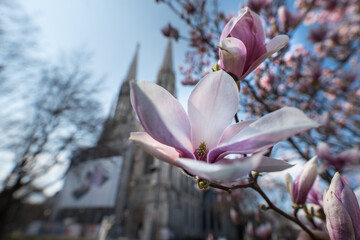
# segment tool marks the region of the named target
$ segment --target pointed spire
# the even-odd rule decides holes
[[[157,84],[161,86],[171,93],[175,96],[176,95],[175,90],[175,75],[173,70],[172,49],[172,43],[170,38],[169,38],[167,46],[162,65],[158,73],[157,80]]]
[[[172,52],[172,43],[171,38],[169,38],[166,50],[163,61],[161,68],[162,70],[166,70],[173,71],[173,67]]]
[[[140,46],[138,42],[137,44],[135,54],[134,56],[128,72],[127,77],[126,77],[124,82],[131,82],[129,81],[134,80],[136,81],[137,64],[138,53],[139,51]]]
[[[122,140],[127,139],[130,133],[129,131],[132,129],[130,125],[134,122],[135,117],[131,107],[130,98],[130,81],[136,81],[137,63],[138,54],[139,50],[139,44],[137,44],[135,54],[129,69],[127,75],[122,84],[116,100],[113,104],[109,115],[107,119],[104,123],[103,130],[98,141],[98,145],[110,143],[116,140]],[[125,128],[124,125],[128,125]]]

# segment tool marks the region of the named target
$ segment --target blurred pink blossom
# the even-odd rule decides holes
[[[326,161],[327,163],[335,168],[335,170],[339,171],[347,165],[356,164],[360,159],[360,153],[359,149],[355,148],[350,149],[344,151],[337,155],[334,154],[334,153],[326,143],[322,142],[320,142],[317,147],[317,154],[319,158]]]
[[[179,36],[179,33],[177,29],[173,27],[172,26],[169,22],[166,26],[161,29],[162,33],[167,37],[171,37],[175,39],[176,40],[178,40]]]

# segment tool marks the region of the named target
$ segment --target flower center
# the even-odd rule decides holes
[[[194,153],[197,160],[206,161],[206,157],[208,152],[208,149],[205,142],[201,142],[198,148],[196,149]]]

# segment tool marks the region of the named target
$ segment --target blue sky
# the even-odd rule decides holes
[[[92,53],[91,69],[96,77],[106,77],[101,86],[102,94],[101,100],[104,105],[105,113],[107,114],[112,101],[116,95],[120,85],[125,76],[136,48],[136,44],[140,42],[140,47],[138,67],[138,80],[154,81],[161,64],[167,40],[160,32],[161,28],[169,22],[174,25],[178,26],[183,34],[187,33],[186,25],[163,4],[156,4],[154,0],[51,0],[20,0],[20,3],[38,29],[37,38],[40,57],[47,59],[55,59],[61,54],[80,49]],[[177,77],[178,95],[183,103],[192,87],[182,87],[180,83],[181,77],[178,72],[178,66],[183,62],[188,43],[180,41],[173,44],[174,67]],[[222,8],[237,13],[241,1],[229,1],[222,1]]]
[[[136,44],[140,42],[140,48],[138,64],[138,81],[154,81],[161,64],[167,40],[160,32],[161,28],[169,22],[178,27],[183,35],[187,35],[187,27],[165,4],[158,4],[153,0],[28,0],[19,0],[20,4],[38,29],[35,35],[38,43],[38,53],[41,58],[50,61],[56,60],[61,54],[69,54],[73,51],[83,50],[90,53],[92,57],[90,69],[94,72],[95,80],[105,76],[100,89],[102,91],[101,98],[104,108],[104,114],[108,114],[110,106],[117,93],[121,83],[125,77],[136,48]],[[188,42],[180,41],[173,44],[174,69],[176,74],[178,99],[185,104],[192,87],[183,87],[180,83],[181,77],[177,67],[183,63]],[[244,0],[237,1],[231,0],[220,0],[219,7],[226,12],[236,13],[240,5],[244,5]],[[299,42],[305,42],[307,34],[301,34],[307,30],[300,28],[292,40],[292,45]]]

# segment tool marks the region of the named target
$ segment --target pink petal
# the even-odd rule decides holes
[[[254,30],[259,38],[261,42],[265,43],[265,35],[266,37],[265,29],[264,29],[262,20],[260,16],[254,12],[250,10],[250,12],[253,18],[254,24]]]
[[[299,133],[319,126],[318,123],[310,119],[301,111],[295,108],[290,107],[286,107],[273,112],[255,121],[246,127],[226,143],[227,145],[216,148],[210,151],[208,155],[208,162],[214,162],[220,154],[230,151],[235,151],[240,154],[247,154],[262,151],[274,145],[278,142]]]
[[[214,148],[220,140],[224,130],[231,122],[234,115],[238,107],[239,98],[236,83],[230,75],[221,70],[216,72],[211,73],[205,76],[196,86],[189,97],[188,106],[189,117],[191,126],[191,137],[194,149],[198,148],[201,142],[205,142],[208,149]]]
[[[219,50],[220,56],[220,67],[228,72],[229,72],[239,77],[243,73],[246,60],[247,52],[246,48],[242,41],[238,39],[230,37],[231,38],[225,38],[225,39],[221,41]]]
[[[194,175],[212,181],[218,181],[233,182],[240,179],[245,176],[259,165],[262,159],[261,153],[253,156],[235,159],[223,159],[214,164],[210,164],[200,161],[189,159],[180,158],[178,161],[185,170]]]
[[[256,13],[252,12],[249,8],[245,7],[239,11],[238,15],[232,18],[225,27],[220,37],[220,43],[224,39],[228,37],[233,37],[238,39],[242,41],[248,50],[252,50],[255,46],[264,45],[265,39],[265,34],[263,26],[260,17]]]
[[[179,153],[173,148],[163,144],[159,142],[154,139],[148,134],[144,132],[132,132],[129,139],[134,142],[142,148],[146,152],[160,160],[164,161],[173,165],[179,166],[177,162],[174,160],[179,157]]]
[[[168,92],[163,88],[151,82],[141,82],[137,83],[131,82],[131,92],[130,96],[132,105],[138,117],[141,124],[147,133],[153,138],[158,141],[181,151],[184,157],[191,157],[193,152],[190,137],[190,123],[185,111],[179,102]]]
[[[219,145],[224,144],[230,140],[233,137],[237,134],[244,128],[250,124],[254,122],[254,120],[247,120],[249,121],[244,121],[234,124],[231,125],[224,130],[226,131],[224,131],[221,139]]]
[[[278,35],[272,39],[266,44],[266,48],[268,53],[273,53],[270,56],[274,53],[277,52],[283,48],[288,43],[289,39],[290,38],[286,35]]]
[[[244,16],[246,14],[249,12],[249,8],[245,7],[247,8],[242,8],[237,15],[231,18],[231,19],[225,26],[220,37],[220,42],[224,39],[228,37],[231,32],[237,24]]]
[[[264,61],[269,57],[280,50],[281,49],[288,43],[289,39],[289,37],[285,35],[278,35],[272,39],[266,44],[266,48],[267,52],[255,60],[250,66],[247,70],[241,77],[239,80],[241,80],[245,79],[248,74],[249,74],[255,69]]]

